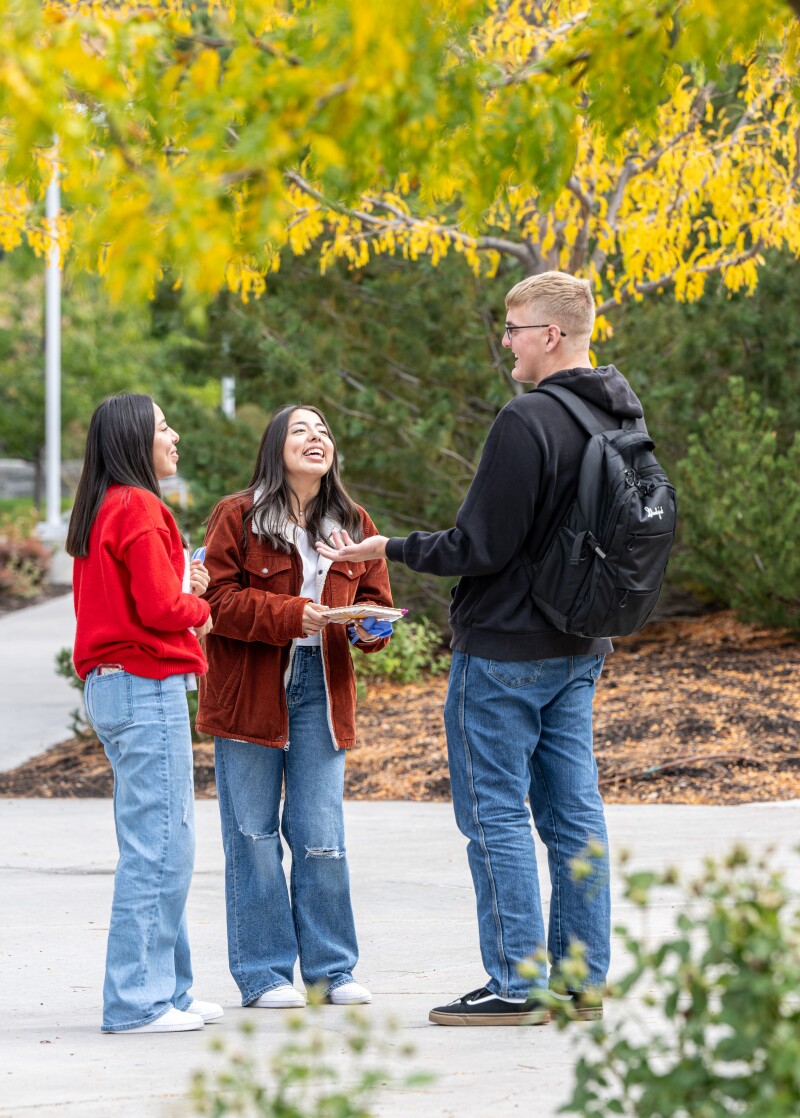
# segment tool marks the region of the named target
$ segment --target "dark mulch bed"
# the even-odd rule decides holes
[[[72,591],[72,587],[68,585],[47,583],[36,589],[35,598],[4,595],[0,599],[0,617],[54,598],[62,596]]]
[[[800,798],[800,643],[787,632],[742,625],[729,612],[651,624],[634,637],[617,642],[617,652],[608,658],[596,698],[595,747],[604,795],[609,802],[733,803]],[[346,794],[353,799],[443,800],[450,797],[442,719],[446,679],[438,677],[409,685],[371,684],[359,711],[359,747],[348,756]],[[94,741],[70,740],[0,777],[0,796],[78,797],[111,795],[111,775],[101,747]],[[195,746],[197,796],[214,796],[213,746],[206,742]]]

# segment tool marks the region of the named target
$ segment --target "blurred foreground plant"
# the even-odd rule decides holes
[[[431,1077],[422,1073],[396,1074],[389,1065],[413,1055],[413,1049],[405,1044],[391,1052],[389,1042],[392,1033],[377,1035],[368,1015],[354,1008],[347,1012],[345,1033],[322,1030],[319,1019],[314,1027],[308,1018],[320,1011],[312,1002],[305,1011],[286,1015],[287,1035],[282,1044],[268,1052],[262,1036],[256,1039],[254,1027],[247,1022],[241,1026],[242,1040],[239,1046],[215,1039],[212,1049],[224,1058],[218,1071],[196,1071],[189,1094],[193,1114],[219,1117],[230,1113],[250,1118],[370,1118],[377,1095],[388,1089],[412,1088],[430,1083]]]
[[[677,925],[667,941],[652,948],[625,928],[619,928],[633,965],[610,991],[612,997],[638,993],[648,1008],[648,1019],[638,1022],[629,1008],[616,1024],[594,1024],[576,1064],[573,1094],[561,1111],[593,1118],[624,1115],[634,1118],[729,1118],[730,1114],[758,1118],[796,1118],[800,1111],[800,910],[781,873],[771,866],[767,857],[755,858],[738,845],[721,861],[706,860],[703,873],[683,886],[675,870],[664,873],[634,872],[625,877],[625,896],[647,915],[655,906],[652,889],[680,891]]]

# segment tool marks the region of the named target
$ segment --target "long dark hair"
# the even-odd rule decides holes
[[[73,557],[85,557],[88,553],[90,531],[109,486],[116,483],[145,489],[161,498],[153,460],[153,448],[155,429],[154,400],[148,395],[126,393],[106,398],[94,411],[88,427],[83,467],[70,520],[65,550]]]
[[[326,418],[318,408],[304,404],[291,404],[281,408],[273,414],[262,437],[252,478],[248,486],[240,495],[253,497],[253,504],[245,514],[243,547],[247,547],[251,521],[254,517],[259,531],[272,547],[287,552],[291,550],[291,545],[280,532],[281,522],[294,520],[290,488],[287,481],[283,455],[291,414],[301,408],[315,413],[325,425],[333,446],[333,457],[331,467],[321,480],[319,492],[305,509],[306,530],[312,543],[322,537],[322,518],[329,517],[345,529],[356,542],[362,538],[361,517],[357,506],[348,494],[339,476],[338,456],[335,441]]]

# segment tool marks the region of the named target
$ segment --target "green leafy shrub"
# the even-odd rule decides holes
[[[87,718],[83,702],[84,682],[78,675],[74,667],[71,647],[62,647],[55,657],[56,673],[67,680],[70,685],[79,692],[81,699],[81,704],[70,712],[70,728],[73,736],[82,740],[98,740],[93,728]]]
[[[56,673],[64,678],[83,696],[85,684],[75,671],[72,655],[72,649],[64,647],[55,655]],[[86,740],[92,739],[98,740],[94,731],[86,716],[83,701],[80,706],[71,712],[70,728],[74,736]],[[205,741],[209,740],[208,735],[202,734],[195,730],[198,701],[198,691],[187,691],[187,699],[193,742]]]
[[[690,436],[687,456],[680,462],[676,476],[685,546],[676,553],[675,560],[681,578],[699,592],[737,610],[744,618],[772,625],[789,626],[800,632],[800,432],[783,451],[775,431],[777,412],[763,406],[757,393],[748,393],[741,378],[730,378],[727,391],[709,414],[700,420],[698,433]]]
[[[0,535],[15,534],[27,537],[33,536],[39,516],[36,506],[32,500],[25,498],[5,498],[0,500]]]
[[[254,1046],[252,1024],[240,1027],[246,1047],[241,1049],[218,1039],[212,1047],[225,1058],[221,1069],[214,1072],[199,1071],[194,1074],[190,1096],[192,1113],[217,1118],[227,1114],[247,1115],[251,1118],[369,1118],[376,1113],[372,1105],[386,1089],[409,1088],[429,1083],[432,1077],[420,1073],[399,1076],[374,1061],[376,1056],[393,1066],[398,1053],[389,1051],[388,1037],[377,1036],[366,1014],[350,1009],[344,1036],[310,1026],[308,1018],[319,1010],[313,1003],[301,1014],[289,1014],[286,1018],[288,1038],[267,1056],[263,1045]],[[408,1046],[401,1046],[398,1055],[407,1059],[414,1051]]]
[[[357,680],[363,687],[371,680],[385,679],[404,684],[418,681],[426,674],[441,674],[449,670],[451,656],[443,651],[441,633],[433,623],[424,619],[415,622],[403,620],[394,626],[392,638],[385,648],[373,654],[365,655],[358,649],[352,649]]]
[[[729,1118],[732,1114],[754,1118],[795,1118],[800,1112],[800,916],[797,898],[765,857],[754,859],[738,845],[721,861],[706,860],[703,872],[684,887],[675,871],[628,873],[625,883],[626,897],[641,908],[646,921],[654,886],[659,889],[658,905],[664,907],[664,890],[678,892],[678,914],[673,934],[663,943],[651,948],[625,928],[618,929],[632,962],[629,972],[610,990],[613,997],[645,991],[645,1004],[661,1011],[658,1023],[639,1021],[631,1006],[615,1025],[599,1022],[589,1031],[588,1046],[578,1057],[572,1097],[561,1111],[594,1118],[622,1115],[631,1118]]]

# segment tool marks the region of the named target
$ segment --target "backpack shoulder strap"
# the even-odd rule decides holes
[[[543,385],[537,387],[536,391],[544,393],[560,401],[578,423],[590,436],[604,432],[612,428],[598,420],[580,397],[567,388],[561,385]],[[614,424],[614,428],[633,429],[637,428],[637,420],[625,419],[620,423]]]

